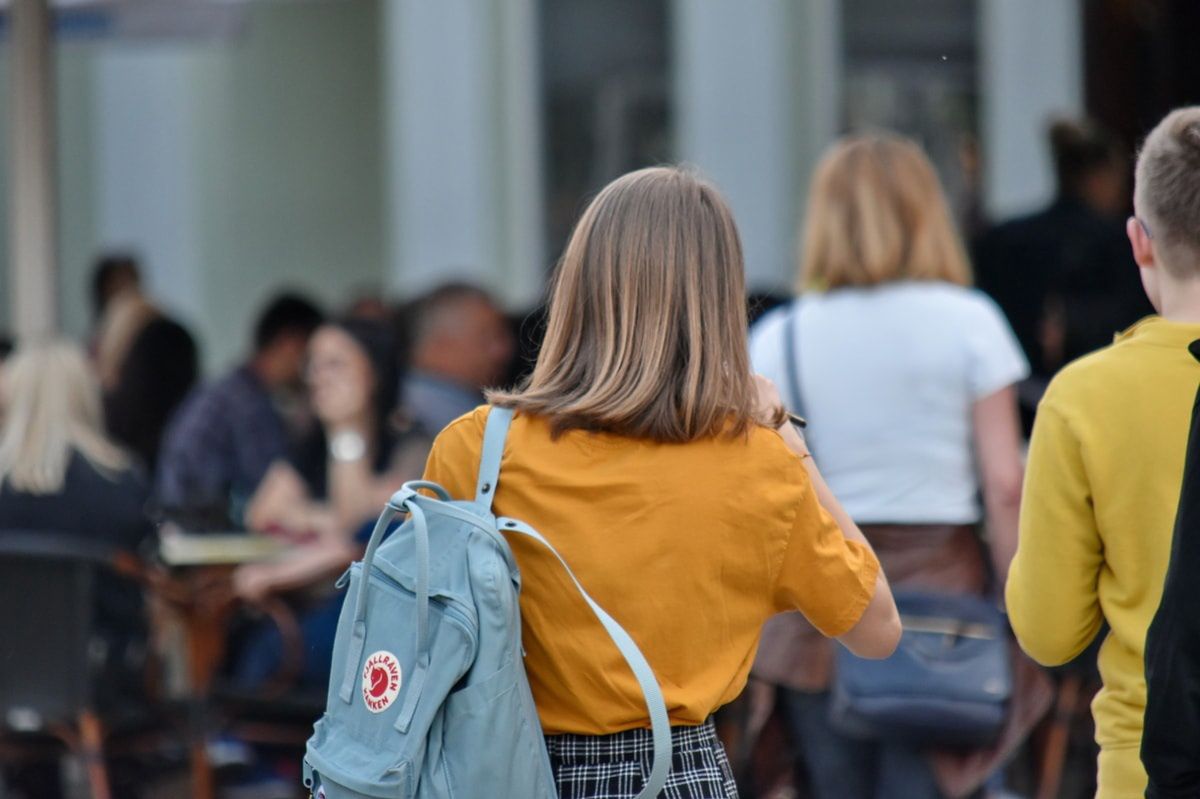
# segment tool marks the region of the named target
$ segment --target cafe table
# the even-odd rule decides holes
[[[286,543],[274,537],[240,532],[185,532],[167,524],[160,533],[159,564],[154,593],[162,614],[160,628],[165,635],[178,634],[180,648],[165,647],[167,693],[175,698],[183,700],[188,709],[188,739],[193,799],[215,799],[215,782],[206,744],[212,729],[210,703],[214,678],[224,658],[228,625],[238,603],[232,584],[233,571],[241,564],[276,559],[289,548]]]

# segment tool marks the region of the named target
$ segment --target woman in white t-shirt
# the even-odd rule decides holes
[[[845,138],[823,157],[813,181],[805,226],[800,279],[801,297],[764,317],[751,332],[753,368],[776,383],[788,404],[811,420],[809,443],[831,488],[873,544],[893,585],[952,592],[983,593],[988,569],[974,526],[985,520],[993,573],[1002,582],[1015,549],[1022,470],[1015,384],[1028,375],[1028,365],[1007,322],[990,299],[970,286],[970,270],[932,166],[915,143],[890,133]],[[900,744],[863,743],[840,736],[826,724],[833,648],[816,637],[796,613],[769,622],[755,667],[756,675],[782,686],[791,728],[817,798],[941,797],[934,772],[920,751]]]

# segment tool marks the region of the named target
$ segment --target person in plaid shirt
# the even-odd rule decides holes
[[[310,301],[293,294],[284,294],[271,301],[261,314],[255,328],[254,356],[224,377],[193,392],[176,413],[165,434],[156,480],[157,500],[165,510],[188,513],[213,513],[236,521],[239,507],[250,497],[272,461],[285,455],[289,442],[285,426],[271,395],[280,388],[297,383],[301,376],[309,336],[322,320],[322,314]]]

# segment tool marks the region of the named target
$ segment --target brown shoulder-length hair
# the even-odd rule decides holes
[[[548,419],[554,436],[572,429],[603,431],[662,442],[686,442],[721,433],[743,434],[755,420],[756,396],[747,349],[743,253],[733,216],[715,187],[682,168],[655,167],[628,173],[606,186],[582,214],[566,247],[552,285],[547,329],[535,368],[523,386],[511,392],[489,391],[490,402]]]
[[[836,143],[822,158],[813,177],[804,227],[798,288],[802,291],[873,285],[900,280],[942,281],[960,285],[971,284],[970,268],[937,177],[927,157],[914,141],[892,133],[874,133],[847,137]]]

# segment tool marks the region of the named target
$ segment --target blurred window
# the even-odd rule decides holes
[[[914,137],[926,148],[945,185],[952,206],[959,214],[969,216],[975,203],[978,100],[977,89],[977,0],[914,0],[902,4],[889,0],[844,0],[842,23],[844,62],[843,122],[848,130],[886,127]]]
[[[547,210],[547,248],[556,255],[560,252],[575,221],[590,196],[608,182],[626,171],[671,160],[672,124],[669,99],[669,17],[667,0],[540,0],[539,9]]]

